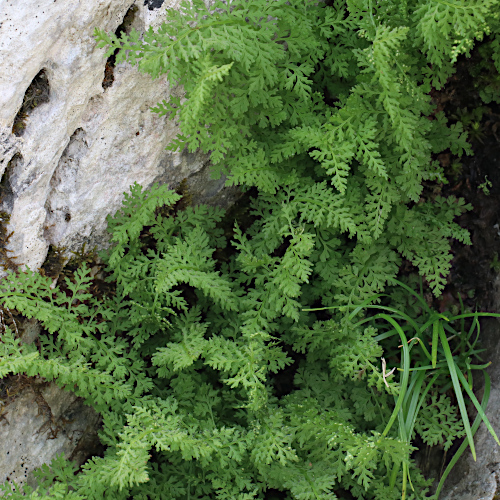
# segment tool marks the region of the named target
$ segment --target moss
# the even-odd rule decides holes
[[[101,266],[99,257],[96,246],[91,250],[86,249],[86,243],[84,243],[81,249],[78,251],[71,252],[72,256],[68,262],[67,269],[74,271],[85,263],[90,267],[97,265]]]
[[[6,269],[14,271],[18,269],[18,265],[15,261],[16,257],[8,255],[13,252],[7,248],[9,240],[14,233],[13,231],[9,231],[8,226],[10,219],[10,214],[4,211],[0,211],[0,264]]]
[[[181,200],[179,200],[175,206],[175,211],[183,210],[192,204],[193,200],[193,195],[189,191],[189,187],[188,182],[186,177],[180,183],[176,190],[176,192],[182,196]]]

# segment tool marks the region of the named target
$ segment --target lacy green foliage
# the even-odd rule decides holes
[[[75,499],[178,498],[266,498],[266,489],[272,488],[287,492],[288,498],[334,498],[339,488],[350,490],[356,498],[399,499],[401,477],[391,486],[388,473],[402,463],[413,470],[409,455],[413,448],[392,432],[383,434],[399,390],[398,383],[379,369],[382,351],[373,328],[346,324],[344,315],[324,321],[315,321],[315,314],[302,311],[302,304],[316,300],[305,295],[313,267],[321,262],[323,247],[316,251],[313,237],[285,209],[275,222],[279,230],[270,232],[267,217],[259,216],[245,234],[236,227],[232,244],[236,251],[224,263],[213,260],[214,251],[227,245],[220,227],[221,210],[204,207],[190,208],[169,217],[162,202],[175,203],[176,195],[156,186],[149,195],[136,185],[109,225],[117,244],[103,256],[116,286],[116,296],[98,304],[87,292],[90,273],[83,267],[72,280],[66,278],[67,292],[49,286],[51,281],[30,271],[9,275],[0,294],[2,301],[30,317],[38,317],[49,334],[43,337],[41,353],[30,345],[22,345],[7,328],[0,343],[2,374],[26,372],[43,376],[74,388],[102,413],[104,422],[100,438],[108,447],[105,456],[91,458],[76,477],[60,458],[40,472],[40,485],[36,493],[26,488],[27,494]],[[294,374],[280,391],[277,376],[294,362]],[[426,483],[415,470],[411,476],[419,499],[426,490]],[[8,494],[9,485],[4,487],[7,498],[21,498],[22,489]],[[436,426],[448,425],[448,414],[444,411]],[[436,435],[438,431],[426,420],[421,424]],[[116,260],[117,247],[123,256]]]
[[[180,120],[181,132],[170,148],[210,151],[216,173],[229,173],[229,183],[258,187],[278,211],[281,204],[271,199],[286,185],[289,200],[301,199],[293,204],[300,219],[314,224],[316,233],[326,230],[333,236],[354,238],[355,245],[342,240],[336,282],[330,281],[331,295],[349,303],[363,301],[367,294],[380,291],[396,272],[401,254],[412,262],[426,278],[437,295],[443,289],[450,266],[449,236],[468,242],[468,236],[451,219],[467,207],[453,199],[421,203],[422,181],[437,179],[444,182],[443,172],[431,155],[448,148],[455,154],[471,153],[460,121],[448,128],[443,114],[434,114],[429,92],[432,86],[439,88],[453,72],[458,54],[469,54],[475,40],[498,33],[498,0],[483,2],[427,0],[376,4],[370,0],[348,1],[336,0],[326,4],[309,1],[264,0],[215,2],[208,9],[201,0],[190,3],[183,3],[179,11],[168,10],[168,20],[156,32],[149,30],[142,39],[136,32],[120,38],[96,29],[99,47],[107,46],[107,55],[120,48],[117,60],[131,62],[154,78],[164,74],[172,85],[183,84],[187,100],[172,97],[159,103],[152,111]],[[493,42],[494,54],[500,54]]]
[[[104,456],[91,458],[76,477],[60,459],[41,472],[39,494],[84,499],[172,498],[267,499],[271,490],[280,490],[287,499],[341,499],[346,489],[356,499],[395,500],[408,490],[408,498],[424,498],[429,484],[411,465],[411,434],[415,426],[429,442],[447,443],[458,429],[455,414],[436,400],[420,418],[408,389],[410,360],[404,340],[403,377],[386,372],[379,328],[352,319],[395,280],[402,256],[415,264],[437,295],[443,288],[450,266],[449,237],[468,243],[468,234],[453,219],[467,208],[460,199],[421,199],[423,180],[445,180],[432,155],[448,148],[457,155],[470,151],[461,123],[448,128],[443,114],[433,114],[429,88],[441,85],[452,72],[454,58],[487,32],[496,30],[495,1],[474,4],[477,14],[464,1],[386,2],[374,7],[370,0],[317,3],[300,0],[214,2],[210,10],[199,0],[169,12],[169,20],[155,32],[118,37],[96,30],[96,38],[120,61],[129,60],[154,78],[166,73],[171,84],[184,84],[187,100],[165,99],[153,111],[179,119],[182,133],[171,147],[210,150],[218,173],[228,173],[229,183],[257,187],[260,193],[251,204],[253,223],[244,231],[235,224],[231,242],[221,228],[222,210],[193,206],[182,212],[171,209],[180,196],[156,185],[149,193],[134,185],[121,210],[108,221],[114,245],[103,257],[111,280],[117,284],[113,296],[99,302],[89,294],[90,272],[84,267],[63,287],[50,288],[50,281],[31,272],[8,275],[0,299],[28,317],[38,317],[47,331],[40,350],[21,344],[6,327],[0,346],[2,374],[28,372],[74,388],[103,415],[102,442],[108,447]],[[429,391],[434,382],[421,371],[416,377]],[[335,311],[319,317],[310,308],[320,305]],[[455,365],[447,350],[438,368]],[[11,494],[5,486],[6,497],[21,498],[22,488]],[[403,419],[399,430],[393,425],[398,413]],[[413,492],[406,486],[410,470]]]
[[[75,273],[74,282],[66,278],[67,292],[63,294],[58,287],[51,288],[52,280],[29,270],[20,274],[9,274],[2,283],[1,300],[5,306],[16,309],[28,318],[37,318],[50,335],[41,338],[40,353],[35,345],[21,345],[20,340],[15,338],[12,331],[6,327],[2,337],[0,369],[1,378],[10,373],[25,373],[30,376],[39,375],[49,380],[57,379],[60,384],[72,387],[77,384],[76,393],[84,397],[98,408],[112,406],[119,400],[123,400],[132,394],[132,385],[121,381],[117,374],[128,371],[129,360],[119,356],[125,347],[126,342],[116,343],[110,352],[106,339],[97,340],[105,332],[106,324],[96,321],[96,316],[103,318],[111,318],[112,314],[101,304],[96,301],[88,291],[90,280],[90,271],[84,268]],[[141,362],[136,368],[138,375],[142,371],[143,365]],[[93,367],[89,366],[92,359]]]
[[[444,449],[446,452],[457,438],[465,436],[465,432],[461,423],[457,418],[456,411],[448,397],[441,395],[438,400],[437,394],[433,394],[430,401],[422,408],[416,427],[416,431],[420,434],[426,444],[432,446],[439,443],[444,443]]]

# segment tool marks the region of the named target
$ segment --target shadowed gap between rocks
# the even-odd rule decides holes
[[[0,181],[0,268],[16,271],[20,263],[15,261],[16,257],[12,256],[11,252],[8,248],[10,238],[13,234],[9,227],[10,218],[13,207],[14,196],[12,186],[12,178],[15,170],[17,169],[18,165],[22,165],[23,161],[23,157],[20,153],[16,153],[8,163]]]
[[[105,65],[104,78],[102,82],[102,86],[105,91],[112,86],[114,82],[114,70],[116,63],[116,56],[119,50],[120,49],[116,49],[108,58]],[[135,18],[138,8],[135,4],[132,4],[127,11],[124,17],[122,22],[115,31],[115,36],[120,37],[124,34],[129,34],[131,30],[131,27]]]

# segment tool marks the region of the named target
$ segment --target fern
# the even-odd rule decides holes
[[[431,446],[438,444],[443,444],[445,451],[449,450],[456,438],[465,436],[462,423],[458,419],[454,408],[450,403],[450,399],[443,395],[438,398],[436,395],[432,395],[431,400],[423,409],[416,423],[416,430],[421,436],[425,443]]]
[[[428,91],[436,76],[429,73],[428,60],[438,67],[449,65],[450,71],[456,54],[469,51],[471,41],[496,26],[493,13],[495,0],[476,8],[457,0],[451,3],[429,1],[415,9],[408,1],[397,10],[389,6],[374,6],[368,0],[356,3],[336,1],[330,8],[310,2],[269,2],[261,0],[226,4],[218,1],[209,9],[201,1],[183,5],[180,12],[169,11],[169,19],[156,34],[150,30],[141,42],[136,34],[119,40],[98,30],[95,34],[101,45],[120,50],[118,58],[129,61],[154,77],[164,73],[172,84],[184,84],[187,99],[182,103],[176,98],[159,104],[154,110],[162,115],[174,112],[183,130],[177,146],[210,151],[216,173],[229,173],[228,183],[258,187],[261,193],[275,196],[282,186],[289,186],[289,200],[304,200],[296,215],[319,226],[323,222],[363,241],[364,247],[347,258],[354,264],[357,254],[370,251],[366,243],[382,238],[380,245],[394,245],[393,249],[414,262],[439,294],[449,267],[449,247],[438,235],[427,245],[415,241],[411,251],[405,239],[413,237],[408,224],[401,225],[403,239],[385,238],[394,215],[400,218],[403,205],[420,198],[423,180],[444,178],[430,155],[449,147],[457,153],[470,153],[460,123],[449,129],[441,114],[429,121],[432,108]],[[321,96],[325,88],[335,105],[327,106]],[[444,213],[437,216],[441,224],[449,225]],[[390,276],[389,270],[380,268],[380,276]]]
[[[28,270],[8,274],[0,292],[2,304],[44,324],[40,350],[23,344],[6,325],[0,345],[0,374],[28,373],[72,387],[103,415],[102,442],[108,447],[103,457],[92,457],[75,476],[60,458],[42,470],[37,493],[25,488],[27,495],[93,499],[200,498],[235,499],[265,498],[271,488],[296,499],[334,498],[343,489],[355,498],[386,500],[406,495],[410,470],[413,490],[407,498],[424,498],[430,484],[414,469],[411,440],[393,428],[396,401],[407,396],[405,377],[385,370],[384,341],[390,335],[353,318],[371,303],[383,300],[383,291],[395,281],[403,257],[413,263],[437,296],[442,292],[451,263],[450,237],[470,244],[468,233],[453,221],[469,207],[461,200],[427,197],[422,182],[445,181],[444,172],[431,156],[448,148],[455,154],[471,154],[461,123],[449,127],[443,114],[434,112],[429,89],[441,86],[453,71],[455,59],[489,32],[494,38],[489,50],[498,61],[498,0],[470,4],[461,0],[414,2],[266,0],[216,1],[208,7],[200,0],[182,3],[157,30],[119,36],[95,30],[99,46],[155,78],[165,74],[171,85],[184,85],[185,100],[175,96],[158,103],[153,112],[179,121],[181,132],[168,148],[210,151],[215,175],[227,174],[227,184],[251,188],[248,218],[235,224],[221,210],[200,206],[179,210],[180,195],[158,184],[147,192],[135,183],[119,211],[107,220],[112,246],[101,255],[114,292],[100,301],[91,295],[92,277],[85,267],[53,288],[51,281]],[[431,393],[414,426],[426,442],[448,445],[462,431],[447,401]],[[6,498],[22,494],[4,489]]]
[[[314,225],[297,217],[301,201],[286,203],[271,222],[262,202],[256,202],[254,209],[263,213],[244,234],[236,225],[234,232],[234,251],[226,265],[217,270],[213,245],[226,243],[217,224],[221,212],[204,208],[188,210],[175,216],[150,215],[135,226],[129,222],[146,194],[135,185],[122,211],[110,220],[110,231],[122,236],[121,224],[131,227],[124,250],[127,269],[115,257],[114,247],[102,255],[116,281],[116,295],[99,304],[84,293],[90,284],[85,267],[63,289],[50,287],[44,278],[27,271],[10,277],[7,281],[17,293],[2,291],[10,306],[29,313],[31,303],[44,302],[37,315],[49,331],[63,331],[58,318],[64,313],[79,335],[79,343],[63,336],[43,339],[41,354],[34,346],[22,345],[6,327],[2,346],[4,374],[26,372],[73,387],[104,415],[101,439],[108,447],[105,456],[91,458],[76,477],[59,471],[60,463],[44,469],[38,492],[51,482],[59,486],[52,491],[71,491],[75,498],[149,498],[171,486],[170,495],[212,495],[220,499],[261,497],[267,487],[285,489],[298,498],[328,497],[338,485],[367,493],[386,476],[387,468],[408,458],[409,447],[393,437],[379,435],[398,385],[384,376],[377,367],[381,349],[375,340],[375,329],[348,330],[335,321],[307,326],[311,318],[301,310],[300,300],[321,254],[315,251]],[[271,381],[294,362],[285,346],[308,355],[297,371],[289,396],[277,399]],[[149,195],[161,205],[173,197],[156,186]],[[145,235],[157,244],[142,244]],[[269,252],[280,250],[281,257],[272,257]],[[36,279],[42,284],[38,288],[31,283]],[[82,305],[73,297],[86,298]]]

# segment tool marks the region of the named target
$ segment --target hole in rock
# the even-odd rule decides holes
[[[15,257],[10,255],[12,251],[8,249],[9,240],[13,234],[9,229],[10,215],[12,211],[14,198],[12,184],[12,178],[17,166],[24,161],[21,153],[16,153],[8,163],[0,180],[0,265],[7,269],[13,270],[17,270],[18,263],[14,262]]]
[[[12,133],[18,137],[23,135],[26,127],[26,121],[35,108],[44,103],[48,102],[50,97],[50,88],[48,78],[44,69],[42,69],[33,79],[25,93],[22,104],[14,120],[12,128]]]
[[[108,58],[106,62],[104,73],[104,78],[102,84],[103,89],[108,89],[113,85],[114,81],[114,70],[116,63],[116,56],[119,50],[120,49],[116,49]],[[122,22],[115,31],[115,35],[119,37],[123,34],[129,34],[132,25],[135,17],[136,12],[138,11],[138,7],[133,4],[127,11],[124,17]]]
[[[144,5],[148,7],[149,10],[153,10],[159,8],[163,5],[164,1],[165,0],[144,0]]]
[[[8,163],[4,171],[0,181],[0,205],[4,206],[9,205],[11,200],[13,196],[12,179],[14,171],[19,164],[22,163],[23,159],[22,155],[20,153],[16,153],[11,159]]]

